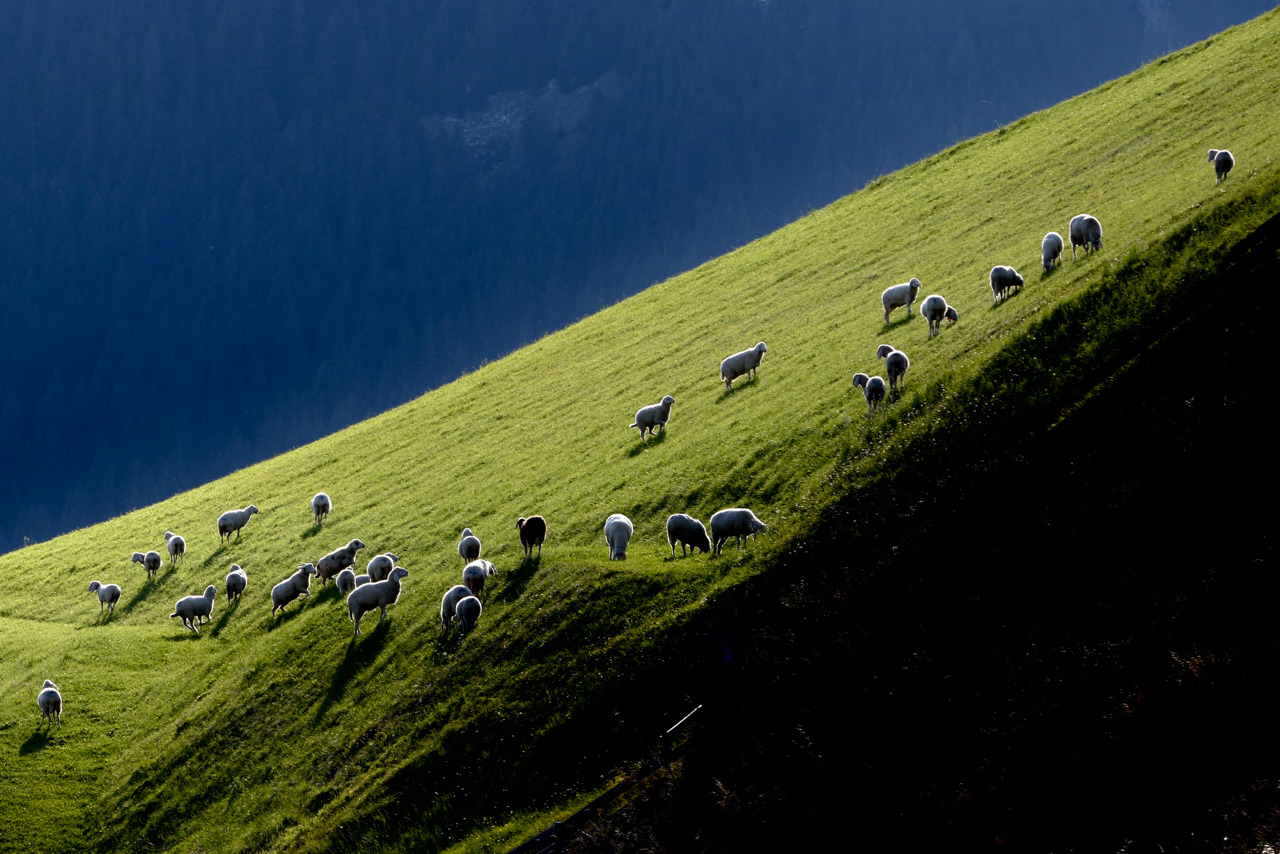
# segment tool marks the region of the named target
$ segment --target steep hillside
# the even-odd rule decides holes
[[[1266,218],[1278,207],[1280,14],[1272,13],[1089,93],[891,175],[771,236],[640,294],[381,417],[163,503],[0,558],[8,590],[0,604],[0,749],[7,758],[0,787],[0,837],[9,848],[136,850],[153,847],[195,850],[501,849],[570,810],[648,749],[654,733],[689,710],[689,688],[665,677],[685,670],[687,631],[770,567],[789,568],[830,530],[855,530],[840,502],[867,489],[891,505],[903,461],[946,451],[946,431],[998,428],[1002,419],[979,417],[985,390],[1024,389],[1031,418],[1090,394],[1087,381],[1060,382],[1035,340],[1048,341],[1058,320],[1084,325],[1095,304],[1107,309],[1082,362],[1105,355],[1108,341],[1135,339],[1165,308],[1159,289],[1124,289],[1147,256],[1206,261]],[[272,619],[268,589],[290,569],[356,537],[369,544],[361,559],[391,549],[411,572],[389,621],[356,640],[331,587]],[[730,504],[754,507],[772,530],[744,550],[671,561],[661,526],[668,512],[710,513]],[[472,527],[501,570],[476,633],[462,639],[437,637],[439,595],[459,578],[458,533]],[[959,309],[961,322],[929,341],[920,316],[881,318],[880,290],[915,275]],[[1039,238],[1083,210],[1097,215],[1105,227],[1105,251],[1040,275]],[[233,561],[247,569],[251,586],[239,606],[219,605],[199,638],[167,618],[176,599],[220,582]],[[853,371],[877,372],[876,344],[898,345],[913,359],[906,390],[874,418],[849,382]],[[128,555],[159,546],[165,529],[188,537],[187,562],[146,584]],[[727,393],[715,375],[721,357],[761,340],[770,345],[758,378]],[[677,398],[667,434],[643,445],[626,426],[637,407],[669,393]],[[626,512],[638,526],[626,563],[607,562],[600,527],[610,512]],[[534,511],[551,520],[542,561],[522,562],[513,521]],[[66,694],[63,729],[36,730],[35,689],[50,677]],[[1014,263],[1028,279],[1024,290],[993,308],[986,275],[992,263]],[[253,502],[262,510],[230,545],[214,538],[217,513]],[[86,586],[93,579],[121,582],[125,594],[113,618],[100,618]],[[1235,150],[1239,166],[1217,187],[1204,150],[1224,144]],[[322,488],[336,503],[324,528],[313,528],[308,500]],[[1211,242],[1187,243],[1194,220]],[[1097,304],[1101,292],[1137,302]]]

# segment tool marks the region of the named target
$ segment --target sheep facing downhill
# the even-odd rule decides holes
[[[348,616],[355,624],[354,637],[360,635],[360,620],[364,614],[376,608],[381,611],[377,626],[381,624],[386,615],[386,607],[397,602],[401,589],[401,579],[409,575],[408,571],[402,567],[395,567],[386,580],[375,582],[356,588],[347,597]]]
[[[449,589],[442,597],[440,613],[442,632],[448,632],[452,626],[452,622],[456,613],[456,605],[463,599],[472,595],[470,590],[464,585],[459,584]]]
[[[208,621],[211,615],[216,594],[216,586],[208,585],[202,595],[194,595],[181,598],[175,605],[175,612],[169,618],[179,617],[184,625],[198,635],[198,625],[202,625]]]
[[[321,525],[326,517],[332,510],[332,501],[326,493],[322,492],[318,492],[311,500],[311,507],[314,517],[316,526]]]
[[[1060,263],[1065,244],[1061,235],[1054,230],[1045,235],[1042,241],[1042,263],[1045,271],[1050,272]]]
[[[478,597],[484,588],[487,577],[499,574],[492,562],[483,559],[470,562],[463,570],[463,584],[470,590],[471,594]]]
[[[170,566],[175,566],[177,562],[185,556],[186,546],[185,539],[171,532],[166,531],[164,535],[168,552],[170,556]]]
[[[240,531],[249,521],[251,516],[259,512],[258,508],[251,504],[245,508],[225,511],[218,518],[218,528],[220,541],[229,540],[231,534],[235,533],[238,541],[240,535]]]
[[[1216,183],[1221,183],[1227,176],[1235,164],[1234,158],[1230,151],[1224,150],[1210,149],[1208,153],[1208,161],[1214,165],[1216,178]]]
[[[948,305],[946,301],[942,296],[934,294],[927,297],[922,303],[920,311],[922,316],[927,320],[929,327],[928,337],[932,338],[940,333],[941,324],[944,319],[951,323],[955,323],[958,319],[958,314],[955,308]]]
[[[720,555],[724,544],[729,538],[736,538],[740,547],[745,547],[746,538],[767,530],[767,526],[750,510],[745,508],[729,508],[715,512],[710,519],[711,535],[713,542],[713,554]]]
[[[46,679],[37,697],[37,705],[41,712],[41,726],[47,722],[51,725],[56,724],[60,728],[60,715],[62,708],[62,697],[58,688],[51,680]]]
[[[521,542],[524,548],[525,558],[530,559],[534,545],[538,547],[538,555],[540,559],[542,546],[547,533],[547,524],[543,516],[518,517],[517,526]]]
[[[144,554],[136,552],[132,554],[132,562],[141,564],[146,572],[148,580],[153,579],[162,565],[162,558],[158,551],[151,550]]]
[[[608,517],[604,526],[604,531],[609,550],[609,560],[625,560],[628,543],[634,531],[634,527],[630,519],[623,514],[615,513]]]
[[[765,342],[761,341],[752,348],[736,353],[724,359],[721,364],[720,371],[721,378],[724,382],[727,390],[732,391],[732,381],[740,376],[747,375],[749,380],[756,376],[756,371],[767,349]]]
[[[482,612],[482,604],[476,596],[468,596],[458,602],[455,611],[460,632],[469,632],[473,630]]]
[[[1072,218],[1069,225],[1069,238],[1071,242],[1073,254],[1073,263],[1076,259],[1076,246],[1083,246],[1087,256],[1090,252],[1103,249],[1101,225],[1095,217],[1087,214],[1080,214]]]
[[[909,319],[911,306],[917,296],[921,286],[920,280],[913,277],[909,282],[892,286],[882,292],[882,304],[884,311],[884,323],[888,325],[890,312],[899,307],[906,307]]]
[[[874,412],[886,396],[886,384],[883,378],[878,376],[870,377],[865,373],[859,372],[853,376],[853,384],[857,387],[862,389],[870,412]]]
[[[399,559],[397,555],[388,552],[383,554],[377,555],[372,558],[367,565],[366,573],[370,581],[381,581],[387,578]]]
[[[997,304],[1007,297],[1014,288],[1021,289],[1024,283],[1023,277],[1013,268],[1009,266],[997,265],[991,269],[989,276],[990,284],[993,294],[993,305]]]
[[[905,353],[886,344],[878,346],[877,359],[885,360],[889,383],[891,390],[896,390],[899,380],[905,385],[905,374],[910,365],[909,359]]]
[[[458,547],[458,553],[464,560],[469,562],[478,559],[482,548],[481,541],[473,533],[470,528],[464,528]]]
[[[286,579],[273,586],[271,594],[273,607],[272,612],[273,618],[277,610],[282,610],[291,602],[303,595],[310,597],[309,589],[310,577],[316,574],[316,569],[313,564],[305,563]]]
[[[247,585],[247,575],[243,569],[237,564],[232,564],[229,572],[225,579],[225,587],[228,603],[238,602]]]
[[[358,539],[353,539],[344,546],[334,550],[320,558],[315,565],[315,575],[324,583],[338,574],[342,569],[353,566],[359,550],[365,547],[364,543]]]
[[[669,419],[671,406],[676,401],[672,395],[665,395],[660,403],[644,406],[636,412],[635,420],[628,428],[639,428],[642,441],[646,440],[646,431],[651,435],[656,435],[656,432],[663,432]]]
[[[704,554],[711,551],[711,543],[708,537],[706,529],[702,522],[693,517],[686,514],[672,514],[667,519],[666,526],[667,536],[673,560],[675,556],[675,542],[680,541],[682,557],[687,556],[687,549],[699,550]]]
[[[96,592],[100,602],[100,615],[104,606],[108,608],[108,614],[113,614],[115,606],[121,595],[121,588],[115,584],[102,585],[99,581],[95,580],[89,583],[88,592]]]

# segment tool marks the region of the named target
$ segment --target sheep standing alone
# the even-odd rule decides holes
[[[667,518],[666,526],[667,536],[673,560],[675,556],[675,542],[680,541],[682,557],[687,555],[686,544],[689,549],[701,550],[704,554],[711,550],[711,544],[705,527],[699,520],[686,514],[672,514]]]
[[[1069,237],[1071,242],[1073,254],[1073,263],[1076,259],[1076,246],[1084,246],[1087,256],[1091,251],[1103,249],[1101,225],[1095,217],[1087,214],[1081,214],[1072,218],[1069,227]]]
[[[384,553],[373,557],[369,562],[367,566],[366,573],[370,581],[381,581],[387,578],[395,565],[395,562],[399,560],[398,556],[392,553]]]
[[[470,528],[464,528],[458,547],[459,555],[467,562],[478,559],[481,551],[481,541],[473,533]]]
[[[47,721],[51,724],[56,723],[60,729],[60,715],[62,708],[62,698],[58,687],[50,680],[46,679],[37,697],[37,703],[41,713],[41,726]]]
[[[927,297],[922,303],[920,312],[927,321],[929,326],[929,339],[940,333],[941,322],[945,319],[952,323],[958,321],[958,314],[955,308],[948,305],[946,301],[942,296],[934,294]]]
[[[1059,233],[1052,231],[1045,235],[1042,241],[1042,263],[1046,272],[1051,271],[1059,264],[1064,248],[1064,242],[1062,237]]]
[[[95,580],[89,583],[88,592],[96,592],[100,602],[100,615],[104,606],[109,608],[108,614],[113,614],[115,605],[118,601],[121,595],[121,588],[115,584],[102,585],[99,581]]]
[[[874,412],[886,396],[886,385],[884,379],[878,376],[872,377],[860,372],[854,375],[853,384],[857,387],[862,389],[870,411]]]
[[[885,359],[886,369],[891,390],[896,389],[898,382],[902,381],[905,386],[905,374],[910,365],[907,355],[902,351],[895,349],[891,345],[883,344],[878,347],[877,354],[877,359]]]
[[[669,418],[671,406],[676,400],[672,395],[667,395],[662,398],[661,403],[644,406],[636,412],[634,423],[630,424],[629,428],[639,427],[642,441],[646,439],[646,431],[652,435],[656,435],[655,428],[662,433]]]
[[[896,308],[906,306],[909,318],[911,305],[916,298],[921,286],[919,279],[913,277],[909,282],[892,286],[882,292],[882,304],[884,311],[884,323],[888,325],[890,312]]]
[[[379,626],[386,616],[386,608],[397,601],[401,591],[401,579],[409,575],[408,571],[402,567],[395,567],[386,580],[372,583],[356,588],[346,598],[349,617],[355,625],[354,637],[360,635],[360,620],[364,614],[376,608],[380,609]]]
[[[259,512],[255,505],[250,504],[247,508],[229,510],[221,514],[218,519],[218,526],[220,541],[229,540],[231,534],[235,533],[238,541],[240,535],[240,531],[248,522],[251,516]]]
[[[175,566],[177,562],[185,556],[186,546],[185,539],[171,532],[166,531],[164,535],[168,552],[170,556],[170,566]]]
[[[476,596],[468,596],[458,602],[455,611],[460,632],[469,632],[474,629],[482,611],[482,604]]]
[[[730,537],[737,538],[740,547],[745,547],[746,538],[767,530],[767,526],[750,510],[745,508],[729,508],[715,512],[710,519],[711,535],[713,542],[713,554],[720,555],[724,544]]]
[[[1000,265],[996,265],[991,270],[989,275],[991,288],[993,293],[993,305],[997,304],[1008,296],[1015,287],[1020,290],[1024,283],[1023,277],[1012,267]]]
[[[332,502],[329,496],[323,492],[318,492],[311,500],[311,507],[314,517],[316,526],[321,525],[326,517],[332,510]]]
[[[217,588],[209,584],[202,595],[194,595],[181,598],[175,605],[175,612],[169,618],[179,617],[184,626],[199,634],[197,625],[203,625],[211,616]]]
[[[540,558],[542,545],[547,533],[547,524],[543,516],[533,516],[529,517],[520,517],[517,521],[517,525],[522,545],[523,545],[526,559],[531,557],[534,544],[538,549],[538,557]]]
[[[470,590],[464,585],[459,584],[449,589],[442,597],[440,613],[443,633],[451,628],[453,619],[456,613],[457,602],[472,595]]]
[[[628,543],[634,531],[634,527],[630,519],[622,514],[615,513],[608,517],[604,526],[604,531],[609,550],[609,560],[625,560]]]
[[[353,566],[359,550],[365,547],[364,543],[358,539],[353,539],[343,546],[323,556],[315,565],[315,574],[323,583],[338,574],[342,569]]]
[[[1208,161],[1214,165],[1217,184],[1224,180],[1235,164],[1234,158],[1230,151],[1224,150],[1210,149],[1208,153]]]
[[[247,587],[247,575],[243,569],[237,564],[232,564],[229,572],[225,579],[225,587],[228,603],[239,601],[241,595]]]
[[[468,563],[463,572],[463,585],[467,587],[471,594],[478,597],[484,587],[487,577],[499,574],[494,564],[487,560],[476,560]]]
[[[149,580],[153,579],[162,565],[162,558],[158,551],[151,550],[144,554],[136,552],[132,554],[132,562],[142,564]]]
[[[302,595],[310,597],[309,588],[311,576],[316,574],[316,568],[310,562],[302,565],[286,579],[276,584],[272,589],[271,596],[273,605],[272,616],[274,616],[277,610],[283,610],[285,606]]]
[[[732,381],[741,375],[748,375],[749,380],[756,376],[756,371],[767,349],[765,342],[760,341],[752,348],[736,353],[724,359],[721,364],[720,371],[721,378],[725,383],[727,390],[732,390]]]

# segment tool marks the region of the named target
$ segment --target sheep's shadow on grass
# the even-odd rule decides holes
[[[136,605],[147,597],[161,582],[169,573],[165,573],[163,577],[158,576],[155,580],[147,579],[138,587],[136,591],[128,601],[117,605],[117,609],[123,610],[126,613],[131,612]]]
[[[666,441],[666,431],[664,430],[655,436],[651,436],[634,446],[628,453],[628,457],[634,457],[646,451],[648,448],[660,445]]]
[[[19,747],[19,756],[25,756],[45,748],[52,742],[49,731],[45,728],[50,725],[43,721],[38,726],[37,730]]]
[[[213,565],[226,551],[229,546],[230,540],[224,542],[202,562],[201,567],[207,567]]]
[[[912,304],[911,309],[904,312],[902,316],[895,318],[892,313],[890,321],[882,325],[882,333],[891,332],[908,323],[913,319],[913,310],[918,312],[918,302]]]
[[[299,537],[304,540],[312,538],[318,535],[323,529],[323,523],[318,523],[303,531],[303,532]]]
[[[271,620],[268,624],[268,632],[273,631],[278,627],[292,621],[297,616],[301,614],[302,608],[299,602],[299,606],[291,610],[287,607],[274,613]],[[291,606],[300,601],[296,599],[294,603],[289,603]]]
[[[224,607],[220,611],[219,617],[213,622],[212,627],[209,631],[210,637],[217,637],[220,633],[226,623],[230,618],[240,608],[240,601],[238,598],[235,602],[230,602]]]
[[[495,601],[507,603],[515,602],[523,593],[540,565],[540,557],[526,556],[516,568],[505,573],[505,580],[501,589],[494,597]]]
[[[736,384],[732,389],[725,388],[713,402],[718,404],[732,399],[736,392],[754,387],[758,381],[758,374],[746,379],[735,380]]]
[[[438,632],[436,643],[431,658],[433,665],[440,665],[446,663],[450,657],[457,652],[465,638],[465,633],[458,628],[456,618],[449,632]]]
[[[393,618],[389,615],[383,621],[371,630],[365,629],[360,636],[352,636],[342,658],[332,676],[331,683],[319,705],[313,719],[314,724],[321,722],[330,707],[342,697],[350,683],[358,676],[360,672],[373,663],[384,648],[387,635]]]

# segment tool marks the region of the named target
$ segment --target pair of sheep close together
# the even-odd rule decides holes
[[[710,519],[711,534],[710,539],[702,522],[686,514],[674,514],[668,517],[666,524],[667,538],[674,559],[676,541],[681,544],[682,556],[687,554],[686,547],[717,555],[721,554],[724,543],[731,538],[736,538],[740,546],[745,545],[745,538],[767,530],[767,526],[748,508],[728,508],[715,512]],[[610,560],[625,560],[627,547],[634,532],[634,523],[624,514],[614,513],[605,520],[604,531]]]
[[[721,363],[720,376],[728,391],[732,391],[732,381],[744,375],[750,379],[754,378],[763,356],[767,351],[766,343],[762,341],[753,347],[725,358]],[[671,407],[676,400],[672,395],[666,395],[658,403],[645,406],[637,411],[633,422],[628,428],[639,428],[642,441],[646,441],[646,435],[654,436],[665,430],[665,424],[669,421]]]

